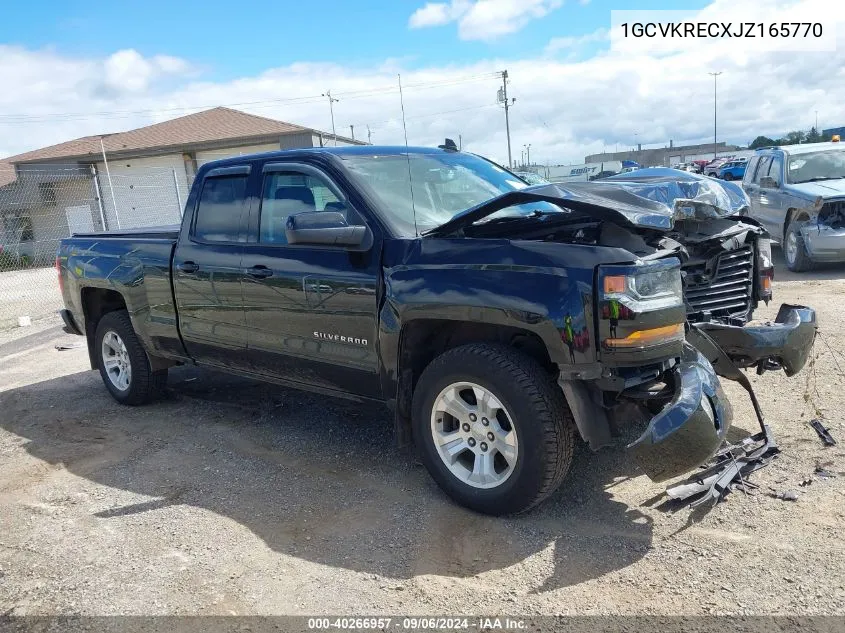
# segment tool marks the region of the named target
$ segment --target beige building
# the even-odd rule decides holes
[[[365,143],[301,126],[220,107],[121,133],[87,136],[0,160],[0,245],[4,253],[0,265],[17,260],[24,265],[51,262],[59,240],[72,233],[145,227],[178,223],[196,170],[205,162],[230,156],[275,150]]]

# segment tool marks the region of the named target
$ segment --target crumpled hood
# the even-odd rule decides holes
[[[827,198],[845,195],[845,179],[830,180],[792,184],[787,184],[786,188],[791,191],[801,194],[811,199],[819,197]]]
[[[664,168],[648,168],[590,182],[567,183],[540,185],[507,192],[459,213],[447,222],[426,232],[430,236],[441,236],[450,234],[498,211],[512,206],[535,202],[548,202],[593,217],[635,227],[669,231],[677,219],[703,219],[736,215],[749,204],[747,196],[738,185],[687,172]]]

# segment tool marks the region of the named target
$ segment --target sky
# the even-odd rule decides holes
[[[845,10],[816,0],[657,0],[634,2],[603,0],[327,0],[236,3],[152,0],[105,3],[48,0],[40,3],[8,3],[0,31],[0,158],[86,135],[122,131],[219,105],[329,131],[332,125],[326,91],[339,99],[333,104],[336,132],[367,139],[368,126],[373,144],[403,144],[405,139],[398,83],[401,74],[408,143],[432,146],[451,136],[465,148],[506,164],[508,156],[504,109],[495,101],[503,69],[509,71],[508,95],[516,100],[509,112],[513,160],[530,144],[532,161],[548,164],[579,163],[586,154],[641,145],[653,147],[690,142],[713,142],[713,72],[718,71],[718,140],[745,145],[759,134],[777,136],[794,129],[809,129],[818,115],[819,127],[845,126],[845,38],[835,29]],[[835,32],[833,50],[763,50],[750,40],[685,40],[660,49],[653,41],[612,39],[611,10],[685,10],[694,16],[733,20],[779,19],[783,16],[823,22],[826,36]]]

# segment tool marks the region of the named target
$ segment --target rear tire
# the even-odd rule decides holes
[[[801,222],[792,221],[790,224],[784,236],[783,247],[784,258],[787,264],[788,269],[794,272],[803,272],[811,270],[815,264],[807,253],[802,235],[800,231]]]
[[[734,180],[732,174],[728,173],[726,173],[723,180],[730,181]]]
[[[152,371],[148,358],[135,332],[128,314],[124,309],[107,313],[101,318],[96,328],[94,348],[102,380],[114,399],[121,404],[130,405],[139,405],[148,403],[161,393],[166,383],[167,370]]]
[[[473,343],[447,351],[430,363],[419,379],[413,395],[413,433],[423,462],[431,475],[443,490],[458,503],[476,511],[492,515],[515,514],[534,507],[555,491],[570,468],[574,445],[574,422],[562,392],[548,373],[533,359],[505,345]],[[447,409],[455,411],[455,417]]]

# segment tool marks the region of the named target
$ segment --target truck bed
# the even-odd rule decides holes
[[[63,296],[65,304],[79,327],[85,328],[83,301],[90,292],[102,298],[109,291],[119,294],[125,302],[135,328],[146,347],[152,352],[184,354],[178,331],[173,295],[171,268],[173,253],[178,237],[178,227],[149,228],[90,234],[78,234],[62,240],[58,253],[58,264],[63,281]]]

